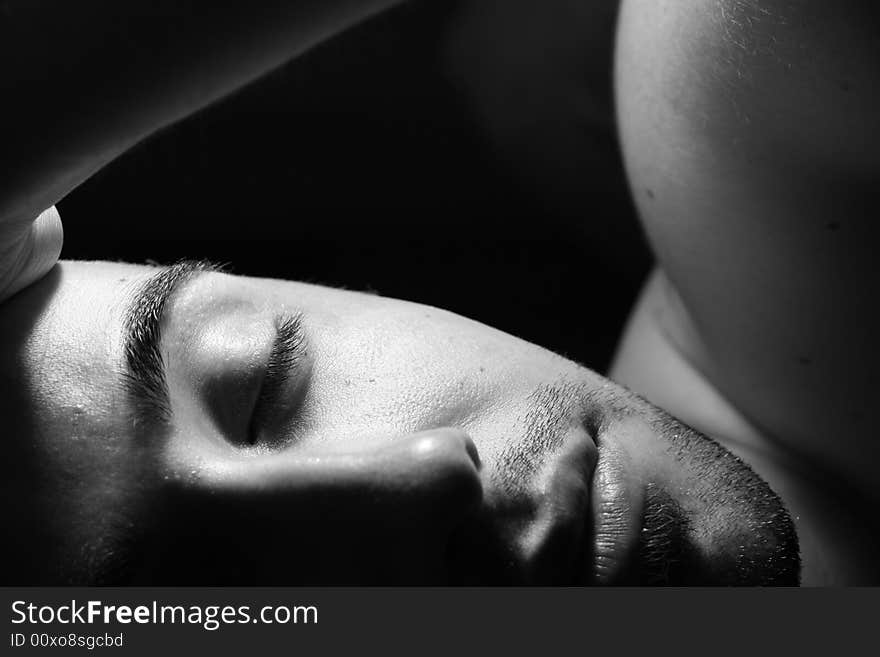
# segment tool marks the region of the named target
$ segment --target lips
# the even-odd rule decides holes
[[[558,452],[544,464],[526,495],[510,495],[509,491],[496,491],[477,515],[460,527],[449,547],[450,584],[605,585],[637,583],[632,576],[641,525],[641,512],[644,493],[632,476],[627,452],[611,444],[597,444],[584,427],[576,426],[570,430]]]
[[[530,584],[586,584],[585,570],[590,532],[591,481],[597,462],[597,446],[585,429],[577,428],[567,438],[563,447],[547,467],[536,515],[520,543],[526,566],[526,579]]]
[[[525,579],[528,583],[601,586],[639,583],[639,542],[643,521],[644,489],[632,474],[633,469],[626,451],[614,444],[603,441],[599,447],[585,430],[579,428],[567,437],[564,447],[549,466],[549,473],[537,514],[520,544],[525,564]]]
[[[637,557],[637,547],[642,521],[642,508],[644,500],[644,491],[633,478],[626,475],[632,470],[627,453],[619,447],[603,440],[599,450],[599,458],[592,480],[592,500],[590,517],[592,521],[591,543],[589,552],[588,579],[592,585],[614,585],[639,583],[633,580],[633,563]]]
[[[564,447],[550,466],[550,473],[540,509],[524,543],[529,583],[537,584],[602,585],[637,584],[638,541],[642,527],[643,488],[633,476],[628,455],[622,448],[604,441],[598,446],[585,430],[579,429],[568,436]]]
[[[470,585],[520,585],[587,584],[586,563],[591,525],[591,481],[598,457],[596,445],[584,428],[574,426],[562,442],[562,447],[544,464],[525,488],[508,485],[496,477],[488,477],[492,483],[477,514],[465,520],[452,535],[446,549],[448,583]]]

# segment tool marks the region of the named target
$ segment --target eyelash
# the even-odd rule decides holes
[[[261,430],[265,428],[266,420],[283,405],[283,400],[279,399],[279,394],[289,379],[297,363],[303,356],[304,335],[301,314],[276,317],[276,335],[258,396],[253,409],[247,432],[247,442],[251,445],[257,444]]]

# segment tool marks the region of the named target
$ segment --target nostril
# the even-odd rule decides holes
[[[405,466],[413,480],[413,486],[410,490],[411,495],[419,490],[436,504],[435,513],[442,507],[448,510],[458,509],[457,513],[478,506],[482,500],[483,491],[479,473],[480,461],[476,446],[468,435],[458,429],[444,428],[425,432],[416,436],[410,444],[411,466]]]
[[[478,471],[482,469],[482,463],[475,443],[469,436],[463,435],[465,446],[465,450],[470,457],[474,465]]]

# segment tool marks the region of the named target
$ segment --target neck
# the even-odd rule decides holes
[[[611,377],[705,434],[714,438],[753,467],[785,501],[798,529],[803,563],[802,580],[803,585],[829,585],[880,584],[880,571],[876,557],[880,550],[880,525],[874,520],[880,499],[872,458],[856,459],[854,467],[842,467],[840,459],[822,458],[821,454],[808,454],[798,449],[795,441],[780,440],[756,426],[725,397],[700,365],[707,356],[696,332],[673,304],[660,276],[654,275],[646,286],[631,318],[612,368]],[[841,442],[828,441],[829,449],[841,449]]]

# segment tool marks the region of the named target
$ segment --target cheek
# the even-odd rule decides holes
[[[521,433],[521,421],[531,395],[542,386],[562,378],[580,380],[586,372],[573,363],[546,350],[473,321],[433,307],[350,292],[308,286],[283,284],[275,302],[303,311],[313,367],[302,407],[299,441],[324,443],[365,439],[388,439],[398,435],[443,426],[456,426],[468,432],[486,459]]]
[[[325,427],[332,426],[347,433],[406,432],[416,431],[429,425],[461,424],[463,419],[485,407],[500,394],[501,383],[485,375],[486,369],[460,351],[443,345],[446,340],[432,342],[404,332],[392,332],[374,327],[336,336],[336,340],[322,340],[316,351],[316,360],[306,406]]]
[[[530,346],[479,325],[430,308],[404,306],[405,311],[384,309],[362,312],[342,323],[316,328],[309,337],[315,364],[305,405],[310,435],[317,440],[395,435],[440,426],[472,427],[539,384],[543,376],[541,367],[534,367],[535,359],[523,356]]]

